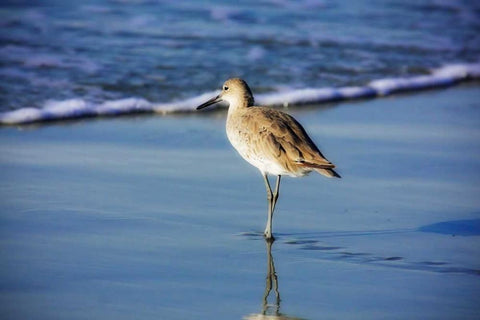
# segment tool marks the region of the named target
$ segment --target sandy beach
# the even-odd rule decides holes
[[[214,112],[179,116],[146,116],[91,120],[36,126],[0,128],[0,236],[2,255],[0,267],[0,306],[6,319],[232,319],[252,318],[262,312],[268,258],[265,241],[260,235],[266,220],[265,190],[260,174],[240,158],[229,144],[224,133],[225,112]],[[277,237],[271,252],[275,263],[281,302],[279,311],[271,294],[267,312],[304,319],[477,319],[480,299],[480,93],[477,86],[462,85],[451,89],[334,105],[291,108],[287,110],[301,122],[328,158],[337,164],[342,180],[330,180],[314,174],[302,179],[284,179],[274,221],[274,232]]]

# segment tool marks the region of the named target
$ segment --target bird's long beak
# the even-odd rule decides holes
[[[221,95],[219,95],[207,101],[196,108],[198,110],[205,108],[213,104],[223,101],[221,97]]]

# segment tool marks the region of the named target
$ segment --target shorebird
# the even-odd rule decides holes
[[[267,194],[268,210],[267,223],[264,233],[265,239],[273,239],[272,230],[273,214],[279,195],[281,176],[286,175],[294,177],[300,177],[314,171],[328,177],[341,177],[334,171],[335,165],[326,159],[308,135],[302,125],[291,116],[281,111],[263,106],[254,106],[254,100],[251,90],[244,80],[237,78],[231,78],[224,83],[220,94],[197,107],[198,110],[222,101],[228,102],[229,106],[226,124],[226,133],[231,144],[246,161],[259,169],[263,177]],[[268,178],[268,174],[277,176],[275,189],[273,193]]]

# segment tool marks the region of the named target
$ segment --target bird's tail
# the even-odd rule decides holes
[[[332,177],[341,178],[341,176],[332,168],[335,168],[335,165],[331,163],[319,164],[307,162],[304,161],[299,164],[302,166],[310,168],[327,177],[332,178]]]
[[[331,169],[321,169],[315,168],[315,172],[316,170],[318,173],[330,178],[334,177],[337,178],[341,178],[341,177],[335,170]]]

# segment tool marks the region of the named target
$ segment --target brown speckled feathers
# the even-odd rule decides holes
[[[238,111],[236,119],[243,129],[239,129],[239,134],[243,133],[242,136],[252,148],[250,151],[260,156],[269,157],[277,162],[290,172],[297,172],[306,169],[311,169],[315,170],[321,174],[330,177],[341,177],[332,169],[336,166],[326,159],[307,134],[303,127],[294,118],[287,114],[278,110],[264,107],[251,106]]]

